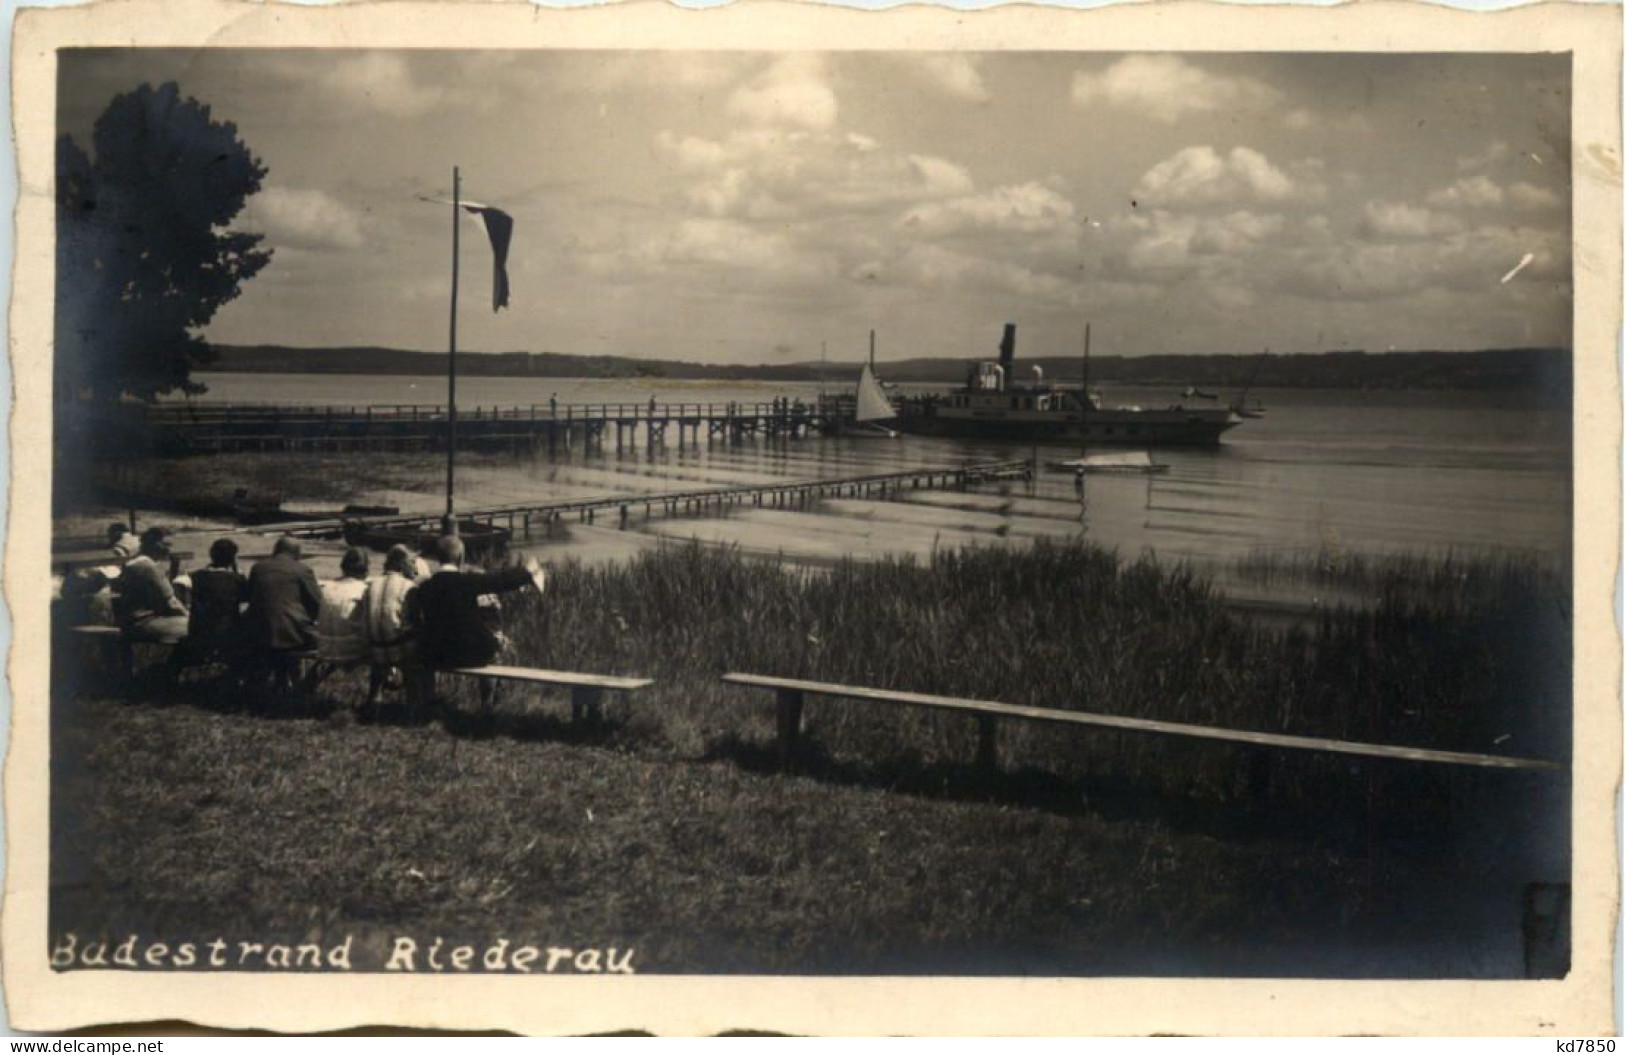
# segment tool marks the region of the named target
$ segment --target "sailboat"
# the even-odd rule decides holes
[[[482,523],[456,515],[455,490],[455,458],[457,442],[456,369],[458,300],[460,263],[460,214],[465,210],[483,221],[491,241],[494,258],[493,285],[493,312],[508,304],[506,257],[513,226],[512,218],[501,210],[461,199],[460,168],[454,167],[452,201],[428,197],[420,200],[451,206],[452,228],[452,257],[448,362],[446,460],[446,511],[437,531],[407,526],[372,526],[361,520],[346,521],[343,534],[348,543],[384,551],[398,543],[420,551],[428,551],[441,534],[461,536],[468,558],[500,554],[511,538],[511,532],[490,522]]]
[[[895,438],[899,433],[878,423],[896,418],[897,413],[873,369],[875,333],[870,331],[870,359],[863,367],[857,385],[854,422],[846,431],[847,435],[859,437]]]

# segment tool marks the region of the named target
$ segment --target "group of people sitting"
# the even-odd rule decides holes
[[[80,622],[106,621],[109,613],[127,642],[174,645],[171,662],[175,668],[217,659],[241,675],[268,671],[289,685],[301,659],[316,656],[309,684],[336,669],[370,666],[369,707],[385,686],[402,680],[409,702],[417,705],[431,688],[434,670],[489,665],[509,647],[502,631],[499,594],[545,583],[540,564],[533,558],[506,570],[486,571],[465,563],[465,546],[457,535],[440,536],[431,547],[438,566],[431,575],[405,545],[396,545],[385,555],[382,574],[372,575],[368,551],[351,546],[340,559],[340,578],[319,583],[296,538],[278,538],[269,558],[257,561],[246,575],[238,568],[238,543],[224,537],[211,544],[208,566],[182,574],[166,531],[155,527],[141,534],[132,554],[126,532],[109,530],[109,542],[118,561],[64,581],[62,600],[80,602]]]

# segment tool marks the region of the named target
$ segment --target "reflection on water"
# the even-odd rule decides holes
[[[1255,553],[1524,550],[1561,560],[1570,539],[1572,454],[1567,412],[1530,407],[1505,394],[1267,390],[1253,392],[1269,414],[1232,430],[1218,449],[1154,451],[1171,469],[1157,476],[1094,476],[1087,481],[1087,517],[1080,519],[1080,494],[1070,474],[1042,471],[1034,482],[980,488],[976,492],[908,491],[891,499],[833,498],[803,509],[736,507],[695,517],[644,517],[635,496],[672,490],[831,478],[1036,454],[1041,462],[1077,456],[1076,449],[923,438],[762,440],[679,447],[574,450],[472,460],[459,474],[459,504],[465,507],[619,494],[633,502],[627,530],[613,516],[571,525],[562,551],[589,558],[624,554],[661,539],[696,538],[809,561],[900,552],[928,554],[933,547],[1007,542],[1080,533],[1129,557],[1152,551],[1160,557],[1218,563]],[[819,385],[682,383],[650,379],[606,380],[459,378],[462,406],[544,404],[555,392],[561,403],[627,401],[692,402],[816,397]],[[212,375],[210,398],[342,403],[434,401],[440,390],[430,378]],[[441,507],[439,456],[425,453],[423,490],[406,493],[361,490],[356,499],[433,513]],[[1174,390],[1108,389],[1105,402],[1162,405],[1179,400]]]

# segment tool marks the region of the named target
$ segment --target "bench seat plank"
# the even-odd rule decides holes
[[[447,668],[445,672],[463,675],[494,678],[504,680],[574,686],[621,691],[636,691],[654,684],[652,679],[555,671],[542,669],[499,665],[490,665],[479,667]]]
[[[107,550],[87,550],[83,551],[57,551],[52,553],[51,562],[53,570],[68,572],[105,566],[115,566],[122,567],[130,558],[116,555]],[[183,561],[190,561],[194,556],[193,552],[188,550],[176,550],[172,555]]]
[[[721,679],[732,684],[846,698],[961,711],[981,714],[1181,736],[1261,746],[1329,752],[1349,755],[1516,770],[1562,770],[1562,765],[1544,760],[1437,750],[1282,734],[1234,730],[1189,724],[1028,706],[730,672]]]

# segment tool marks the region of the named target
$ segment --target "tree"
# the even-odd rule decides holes
[[[156,88],[146,85],[114,98],[94,126],[94,161],[69,136],[60,137],[57,148],[56,384],[59,399],[115,400],[126,394],[147,401],[176,390],[197,394],[207,387],[192,379],[192,372],[217,357],[197,332],[271,260],[271,249],[260,247],[263,235],[228,230],[249,196],[258,191],[267,170],[238,137],[234,123],[212,121],[209,106],[182,96],[175,82]]]

